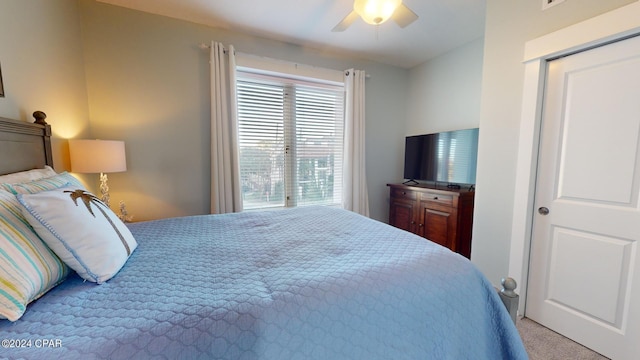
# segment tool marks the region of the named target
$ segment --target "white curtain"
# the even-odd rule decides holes
[[[238,148],[237,101],[236,96],[236,68],[234,48],[230,45],[226,51],[222,43],[212,42],[210,50],[211,92],[211,181],[211,213],[215,214],[242,211],[242,206],[240,188],[240,178]]]
[[[346,94],[345,109],[343,179],[343,207],[347,209],[365,216],[369,216],[368,192],[366,178],[365,151],[365,71],[350,69],[345,72],[344,78]]]

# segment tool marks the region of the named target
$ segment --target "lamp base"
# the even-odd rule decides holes
[[[108,181],[107,174],[103,173],[100,173],[100,184],[101,196],[101,200],[106,206],[110,208],[110,200],[109,189],[107,181]]]

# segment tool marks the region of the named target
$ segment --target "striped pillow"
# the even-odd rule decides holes
[[[71,185],[84,189],[84,187],[79,180],[67,172],[64,172],[56,175],[25,183],[11,184],[1,184],[5,189],[14,194],[31,194],[43,191],[52,190],[66,186]]]
[[[20,205],[15,196],[8,192],[0,190],[0,318],[5,318],[15,322],[24,314],[27,304],[38,298],[64,280],[69,272],[69,268],[42,242],[22,215]]]

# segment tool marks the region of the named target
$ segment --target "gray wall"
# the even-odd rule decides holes
[[[471,259],[494,284],[499,284],[500,278],[508,275],[509,253],[510,249],[516,163],[524,74],[523,58],[524,46],[527,41],[633,2],[633,0],[568,0],[545,11],[541,11],[541,0],[510,1],[506,0],[488,0],[487,4],[480,126],[479,155],[473,239]]]
[[[366,83],[367,145],[368,182],[372,218],[387,221],[388,209],[386,182],[397,177],[401,170],[402,142],[405,118],[408,70],[327,53],[322,51],[264,39],[104,4],[89,0],[81,0],[82,30],[92,135],[104,139],[121,139],[126,141],[129,171],[110,175],[112,201],[126,200],[128,209],[138,220],[208,213],[210,205],[210,114],[208,52],[198,48],[198,44],[213,40],[233,45],[241,52],[339,70],[353,67],[367,71],[371,76]]]
[[[139,220],[178,215],[206,213],[209,207],[209,84],[208,55],[197,47],[199,43],[215,40],[234,44],[240,51],[335,69],[354,67],[366,70],[373,76],[367,80],[367,157],[372,217],[386,221],[388,208],[387,182],[401,180],[404,135],[479,124],[481,131],[472,259],[494,284],[507,273],[511,232],[512,210],[523,76],[522,55],[526,41],[632,2],[628,0],[570,0],[542,13],[539,0],[488,0],[483,55],[479,52],[479,40],[419,66],[410,71],[283,43],[266,40],[106,5],[90,0],[12,0],[0,2],[0,22],[6,31],[0,32],[0,54],[6,97],[0,99],[0,116],[30,121],[30,114],[37,109],[47,112],[54,131],[55,160],[59,170],[67,169],[66,139],[94,137],[126,139],[129,171],[110,175],[113,201],[126,200],[131,213]],[[482,82],[478,81],[478,65],[482,65]],[[480,115],[473,115],[479,99]]]
[[[48,116],[47,121],[53,125],[53,137],[54,161],[58,170],[64,170],[68,165],[68,153],[67,138],[88,135],[89,118],[80,33],[80,21],[77,0],[31,0],[27,1],[11,0],[2,0],[0,4],[0,64],[4,83],[5,97],[0,97],[0,117],[33,122],[32,113],[37,110],[43,110]]]
[[[413,135],[467,128],[478,127],[480,118],[480,105],[482,81],[483,47],[483,39],[480,38],[411,69],[410,72],[406,134]]]

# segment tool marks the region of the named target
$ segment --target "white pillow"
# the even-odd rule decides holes
[[[4,175],[0,175],[0,183],[8,183],[13,184],[29,182],[56,175],[56,172],[49,166],[44,166],[44,169],[36,169],[18,172]]]
[[[132,252],[136,249],[137,243],[129,230],[108,207],[96,197],[85,190],[72,186],[41,192],[34,194],[20,194],[16,196],[23,207],[22,212],[35,231],[59,258],[86,280],[100,284],[112,278],[122,268]]]

